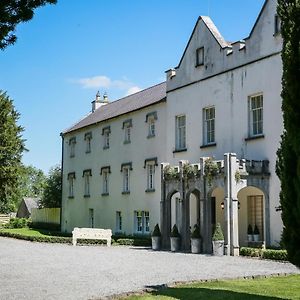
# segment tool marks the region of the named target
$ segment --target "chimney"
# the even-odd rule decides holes
[[[107,94],[105,93],[103,96],[103,100],[101,100],[100,92],[98,91],[97,93],[94,101],[92,101],[92,112],[96,112],[94,111],[100,108],[100,107],[109,103]]]

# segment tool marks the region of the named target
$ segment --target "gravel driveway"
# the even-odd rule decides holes
[[[287,263],[279,263],[271,261],[264,261],[239,257],[218,257],[178,253],[160,252],[154,252],[148,249],[123,247],[80,246],[74,247],[70,245],[36,243],[0,237],[0,300],[21,299],[95,299],[114,294],[140,290],[147,286],[164,284],[176,281],[188,281],[206,279],[223,278],[282,273],[300,273],[295,267]]]

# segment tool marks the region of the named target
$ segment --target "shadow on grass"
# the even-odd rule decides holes
[[[44,235],[50,236],[61,237],[72,237],[72,234],[71,233],[67,233],[58,231],[54,231],[45,229],[41,229],[31,228],[31,229],[40,233]]]
[[[270,300],[283,299],[281,298],[273,297],[269,296],[265,296],[254,294],[250,294],[232,291],[203,288],[189,287],[191,288],[183,287],[169,288],[165,288],[162,286],[152,287],[154,286],[148,288],[157,289],[150,294],[156,296],[164,296],[173,297],[174,299],[187,300],[199,300],[203,299],[208,300],[264,300]]]

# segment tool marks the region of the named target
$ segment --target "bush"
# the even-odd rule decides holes
[[[213,234],[212,240],[215,241],[219,241],[224,240],[224,236],[222,231],[220,223],[218,223],[217,222],[216,227]]]
[[[151,246],[151,239],[149,238],[129,237],[131,238],[126,237],[128,238],[116,238],[114,239],[115,243],[119,245],[132,246],[145,246],[143,247]]]
[[[195,223],[194,228],[194,229],[191,235],[191,238],[195,239],[199,239],[201,238],[200,229],[197,223],[196,225]]]
[[[170,234],[170,237],[180,237],[180,233],[179,232],[176,224],[175,223]]]
[[[262,249],[258,248],[242,247],[240,249],[240,255],[242,256],[259,257],[261,256]]]
[[[259,230],[257,225],[255,225],[253,233],[255,235],[259,235]]]
[[[286,261],[288,260],[287,251],[285,250],[277,250],[265,249],[267,250],[263,250],[262,254],[262,258],[276,260],[281,260]]]
[[[161,237],[161,234],[160,229],[158,224],[156,224],[152,233],[152,236],[155,237]]]
[[[27,227],[29,222],[30,222],[30,220],[25,218],[11,218],[9,222],[10,223],[5,224],[4,228],[12,228],[10,229],[17,228],[22,228]]]
[[[252,235],[253,233],[253,229],[251,224],[248,225],[247,233],[248,235]]]

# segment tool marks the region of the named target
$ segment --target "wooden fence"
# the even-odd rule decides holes
[[[60,224],[60,208],[44,208],[40,209],[36,208],[33,208],[31,212],[31,218],[33,223],[43,223]]]

